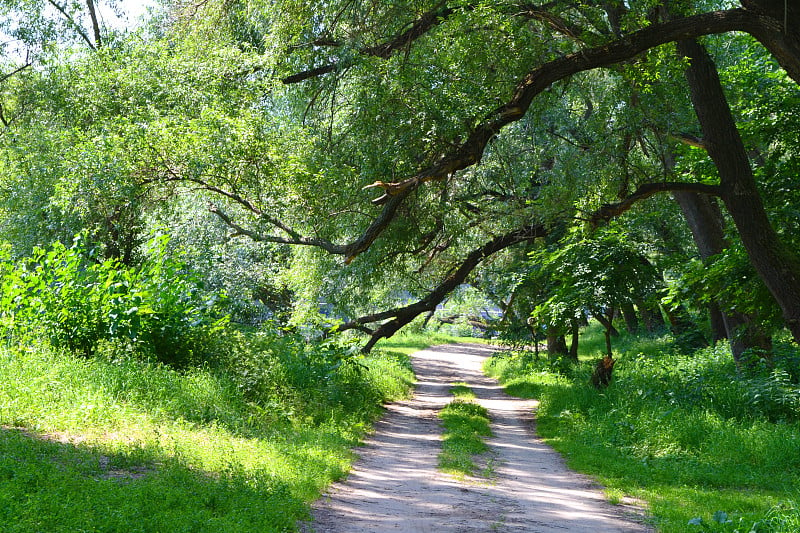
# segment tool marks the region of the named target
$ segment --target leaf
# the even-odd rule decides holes
[[[729,518],[727,513],[723,511],[716,511],[713,516],[713,520],[716,522],[721,524],[728,523],[732,522]]]
[[[695,517],[688,522],[688,525],[704,525],[704,523],[702,517]]]

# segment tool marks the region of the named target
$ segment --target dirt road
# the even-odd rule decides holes
[[[411,356],[418,381],[414,399],[389,405],[386,415],[377,425],[375,432],[358,451],[360,457],[346,481],[335,485],[314,505],[312,522],[301,525],[302,531],[322,533],[524,532],[634,532],[653,531],[629,510],[608,504],[590,480],[567,469],[560,455],[542,443],[532,432],[532,410],[537,402],[507,397],[496,382],[481,373],[481,362],[492,353],[491,347],[469,344],[436,346]],[[478,402],[489,410],[494,437],[489,440],[494,474],[489,480],[458,480],[437,471],[437,457],[440,447],[441,427],[436,413],[453,398],[448,394],[451,383],[459,381],[468,383],[478,397]]]

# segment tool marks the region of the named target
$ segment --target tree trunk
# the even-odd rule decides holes
[[[745,149],[721,86],[716,68],[707,51],[694,40],[683,40],[678,42],[678,51],[691,61],[686,73],[693,104],[702,129],[707,150],[719,172],[723,200],[736,226],[751,262],[781,308],[785,322],[796,343],[800,344],[800,259],[782,243],[767,217]]]
[[[701,257],[705,263],[713,256],[722,252],[728,245],[725,239],[722,214],[715,200],[708,196],[690,192],[676,192],[672,195],[679,205],[691,232]],[[751,348],[766,350],[771,349],[771,341],[767,335],[757,327],[753,318],[740,313],[728,313],[720,310],[720,307],[725,307],[724,302],[710,306],[713,336],[715,341],[721,338],[729,338],[734,359],[739,366],[744,351]],[[720,333],[724,333],[724,337],[720,337]]]
[[[551,359],[555,359],[561,356],[568,356],[568,349],[564,335],[558,332],[554,331],[547,333],[547,345],[548,357]]]
[[[795,0],[741,0],[741,4],[749,11],[769,16],[774,19],[774,31],[760,31],[753,34],[773,55],[780,64],[796,82],[800,84],[800,4]]]
[[[591,383],[595,388],[600,389],[607,387],[610,383],[612,376],[613,368],[616,362],[612,357],[606,355],[600,360],[599,360],[591,377]]]
[[[626,330],[630,333],[636,333],[639,328],[639,323],[638,318],[635,311],[633,303],[628,302],[621,304],[620,308],[626,325]]]
[[[725,318],[723,312],[721,311],[717,302],[713,301],[708,304],[708,310],[710,323],[710,327],[712,335],[712,342],[716,343],[717,341],[730,338],[729,333],[727,330]]]
[[[613,310],[608,317],[604,316],[602,312],[598,312],[593,315],[598,322],[608,331],[611,336],[616,337],[620,335],[618,330],[614,326],[612,322]]]

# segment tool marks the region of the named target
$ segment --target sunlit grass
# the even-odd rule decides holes
[[[488,410],[471,400],[475,398],[474,392],[465,384],[458,383],[451,386],[451,393],[456,398],[440,411],[439,416],[442,420],[444,428],[442,446],[439,456],[439,468],[443,471],[458,476],[468,476],[475,475],[477,468],[475,457],[488,451],[488,447],[485,442],[485,438],[492,435]]]
[[[243,398],[235,380],[223,371],[196,369],[177,371],[162,365],[133,360],[117,361],[76,357],[44,347],[0,350],[0,522],[3,531],[147,531],[286,531],[294,529],[295,521],[306,516],[308,502],[316,498],[329,483],[346,475],[353,458],[352,451],[381,409],[375,399],[390,400],[408,396],[413,378],[406,357],[380,351],[359,361],[358,375],[374,392],[363,395],[363,403],[347,412],[332,407],[330,413],[305,411],[293,416],[290,407],[273,402],[257,404]]]
[[[699,352],[690,357],[676,354],[667,337],[623,337],[615,344],[617,363],[613,384],[603,391],[594,390],[588,383],[598,341],[594,327],[583,344],[585,362],[568,369],[544,360],[534,362],[522,354],[495,357],[486,364],[486,371],[502,380],[511,395],[539,399],[537,428],[541,436],[565,456],[570,467],[592,475],[605,487],[609,499],[619,503],[628,495],[646,502],[655,525],[663,532],[734,531],[793,531],[799,516],[795,502],[800,491],[800,426],[790,390],[780,375],[748,378],[738,375],[724,346]]]

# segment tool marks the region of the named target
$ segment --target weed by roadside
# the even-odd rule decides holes
[[[380,412],[380,403],[407,396],[413,379],[405,352],[416,349],[418,338],[408,347],[396,338],[393,346],[349,363],[338,358],[335,346],[276,347],[263,340],[235,341],[231,350],[241,358],[268,363],[264,374],[237,373],[233,366],[178,369],[136,358],[80,357],[45,345],[0,349],[0,530],[15,532],[129,531],[136,532],[175,531],[289,531],[307,512],[307,506],[330,482],[345,475],[352,459],[351,451]]]

